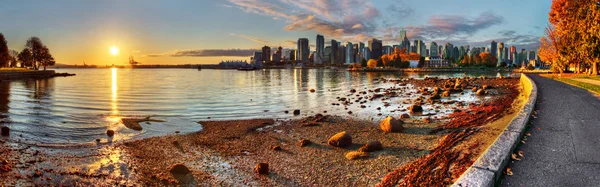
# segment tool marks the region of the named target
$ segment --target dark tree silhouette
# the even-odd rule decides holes
[[[7,42],[3,34],[1,32],[0,35],[0,67],[5,67],[7,66],[9,61],[11,60],[8,47],[7,44]]]
[[[10,54],[11,58],[9,66],[13,68],[17,66],[18,58],[17,60],[19,52],[14,50],[10,50]]]
[[[44,47],[45,47],[42,42],[38,37],[32,37],[28,39],[25,47],[29,49],[30,50],[32,55],[32,59],[33,69],[37,70],[39,69],[38,64],[39,63],[41,63],[42,56],[44,52]]]
[[[39,58],[40,65],[44,67],[44,69],[45,71],[47,66],[52,66],[55,64],[55,60],[54,59],[49,51],[49,49],[45,46],[43,46]]]
[[[27,48],[25,48],[19,53],[18,58],[18,59],[21,63],[21,67],[29,67],[33,65],[33,59],[31,51]]]

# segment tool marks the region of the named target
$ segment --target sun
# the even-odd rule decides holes
[[[115,46],[112,46],[110,49],[110,54],[114,56],[118,55],[119,51],[119,48]]]

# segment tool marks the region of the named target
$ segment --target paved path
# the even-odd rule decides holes
[[[539,109],[537,119],[533,119],[533,126],[527,131],[533,135],[518,149],[524,151],[524,158],[520,161],[515,161],[509,165],[513,172],[514,176],[505,176],[500,186],[580,186],[584,187],[591,186],[600,186],[600,100],[588,91],[563,83],[535,75],[530,75],[538,87],[538,98],[535,111]]]
[[[591,79],[579,78],[573,78],[573,80],[586,83],[592,84],[600,86],[600,81]]]

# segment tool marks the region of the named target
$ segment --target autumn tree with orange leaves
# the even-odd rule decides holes
[[[598,71],[598,64],[600,61],[600,0],[553,0],[549,17],[550,25],[546,29],[546,35],[540,39],[541,43],[540,49],[538,53],[543,60],[551,63],[554,69],[562,73],[569,65],[574,65],[576,73],[586,72],[589,68],[592,74],[597,75]]]

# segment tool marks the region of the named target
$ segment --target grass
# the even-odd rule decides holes
[[[556,80],[572,85],[582,88],[595,93],[598,94],[600,94],[600,86],[592,84],[581,82],[568,78],[558,78],[560,79],[556,79]],[[597,78],[594,80],[600,80],[598,77],[594,77]]]
[[[25,68],[24,68],[0,68],[0,72],[24,72],[33,71]]]

